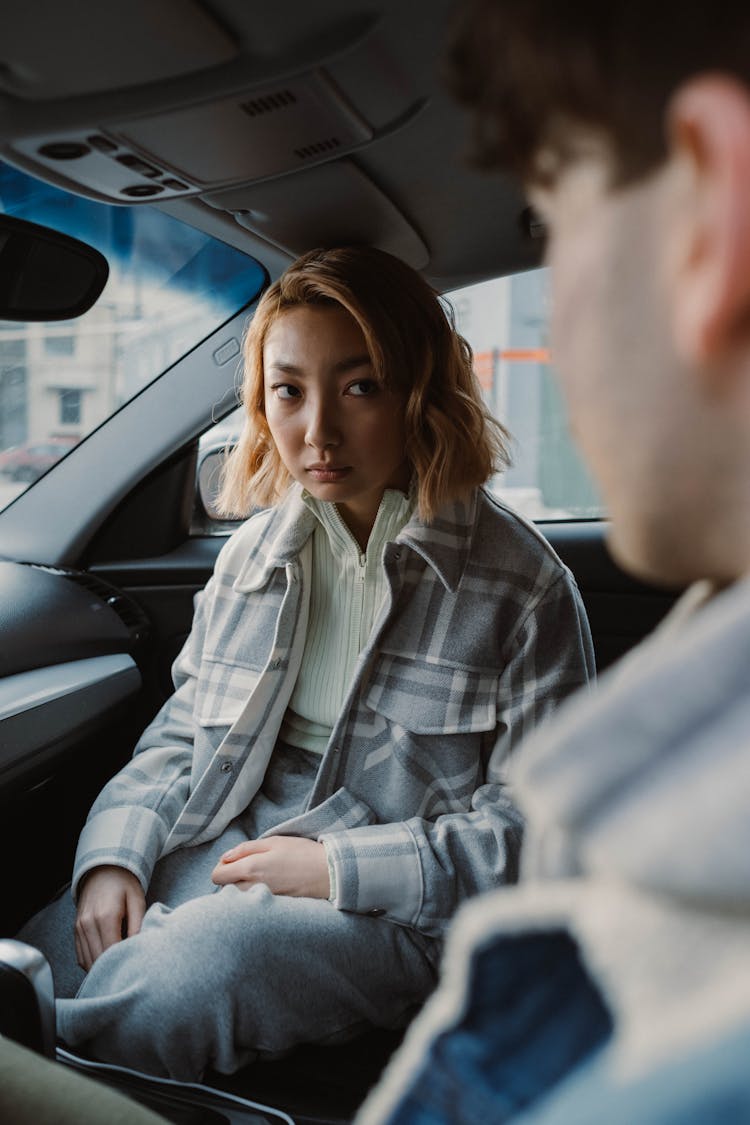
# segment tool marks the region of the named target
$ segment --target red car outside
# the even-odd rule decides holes
[[[4,475],[14,481],[31,483],[37,479],[76,445],[76,438],[49,438],[46,442],[28,443],[11,447],[0,453],[0,475]]]

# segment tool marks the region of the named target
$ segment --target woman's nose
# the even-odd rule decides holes
[[[340,430],[333,410],[324,402],[311,404],[306,428],[305,441],[308,446],[315,449],[323,449],[330,446],[334,446],[340,444]]]

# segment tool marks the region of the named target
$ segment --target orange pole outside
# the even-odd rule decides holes
[[[550,349],[545,347],[538,348],[513,348],[503,349],[499,351],[499,357],[509,362],[527,362],[548,364],[551,363]]]

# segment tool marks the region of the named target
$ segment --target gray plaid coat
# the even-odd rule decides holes
[[[592,676],[593,656],[586,615],[572,576],[538,532],[480,488],[467,503],[448,504],[429,526],[414,516],[383,554],[390,592],[357,663],[355,673],[319,768],[306,812],[273,828],[273,833],[317,838],[325,844],[334,876],[336,906],[342,910],[379,914],[437,937],[463,898],[515,878],[522,823],[505,780],[511,750],[570,692]],[[131,761],[106,786],[94,804],[79,841],[73,885],[94,865],[115,864],[134,872],[146,889],[157,859],[175,849],[214,839],[249,804],[261,785],[302,659],[309,599],[310,536],[316,521],[295,485],[281,506],[256,514],[227,541],[205,590],[198,595],[192,632],[173,668],[176,691],[141,737]]]

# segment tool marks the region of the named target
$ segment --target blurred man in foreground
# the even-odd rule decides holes
[[[452,88],[472,110],[476,156],[486,168],[509,168],[521,175],[548,231],[552,289],[552,343],[573,429],[609,507],[612,551],[624,568],[652,582],[689,587],[670,619],[584,697],[574,698],[531,740],[518,760],[517,795],[529,819],[522,886],[488,895],[463,911],[445,955],[444,980],[360,1116],[361,1125],[514,1121],[514,1125],[657,1125],[728,1125],[750,1120],[750,573],[750,11],[725,0],[661,1],[476,0],[463,6],[451,47]]]

